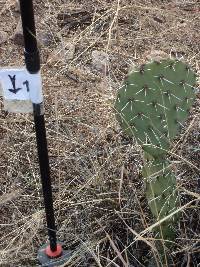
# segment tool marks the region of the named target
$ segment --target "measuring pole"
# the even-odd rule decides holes
[[[58,258],[62,256],[66,256],[66,251],[63,251],[61,244],[57,242],[55,220],[53,205],[52,190],[50,175],[49,161],[47,144],[45,124],[44,116],[43,103],[37,104],[33,104],[33,108],[35,127],[37,144],[38,154],[40,169],[42,188],[43,193],[45,210],[46,214],[46,220],[48,232],[49,240],[49,245],[45,245],[38,253],[40,262],[47,264],[41,266],[60,266],[56,264],[51,260],[49,264],[49,259]],[[39,73],[40,69],[40,58],[38,49],[37,44],[35,24],[34,20],[34,16],[33,5],[32,0],[20,0],[20,4],[22,25],[24,38],[24,52],[26,68],[29,73],[34,74]]]
[[[57,242],[56,235],[55,219],[54,215],[52,193],[49,163],[46,135],[43,107],[43,103],[38,104],[33,104],[34,119],[35,125],[36,136],[38,153],[40,167],[42,187],[44,197],[44,201],[49,238],[51,251],[55,251]],[[32,74],[38,73],[40,70],[40,59],[39,52],[37,46],[36,33],[34,19],[33,7],[32,0],[20,0],[21,15],[23,32],[24,38],[24,42],[25,52],[24,50],[26,69]]]

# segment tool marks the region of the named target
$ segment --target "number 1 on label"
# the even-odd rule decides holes
[[[28,93],[30,91],[29,86],[29,81],[25,80],[27,81],[23,82],[23,85],[26,85],[27,91]]]

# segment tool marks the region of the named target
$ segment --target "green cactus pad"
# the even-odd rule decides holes
[[[146,192],[148,203],[152,213],[157,220],[159,220],[167,216],[176,210],[179,204],[179,199],[176,187],[176,177],[171,173],[169,164],[166,162],[161,162],[158,160],[148,162],[143,169],[143,177],[145,178],[146,188]],[[165,221],[161,224],[160,229],[162,229],[162,238],[173,239],[174,235],[174,230],[172,226],[179,217],[177,213]],[[157,231],[160,232],[161,230]]]
[[[135,69],[129,74],[122,87],[119,89],[117,99],[115,104],[116,116],[126,134],[130,136],[135,136],[139,143],[145,151],[154,157],[158,157],[167,153],[170,147],[171,140],[175,137],[183,123],[187,119],[189,111],[194,101],[195,95],[194,88],[196,84],[196,75],[186,64],[181,61],[169,59],[165,59],[160,62],[153,62],[143,65],[139,69]]]

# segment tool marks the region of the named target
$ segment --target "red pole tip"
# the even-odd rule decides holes
[[[47,246],[45,250],[46,255],[50,258],[56,258],[61,256],[63,250],[61,245],[59,244],[57,244],[57,246],[56,251],[52,251],[49,244],[48,246]]]

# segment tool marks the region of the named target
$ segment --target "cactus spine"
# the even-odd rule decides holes
[[[166,155],[169,151],[173,139],[178,133],[185,120],[187,119],[190,109],[194,101],[195,95],[194,89],[196,82],[196,74],[184,63],[175,59],[163,59],[158,62],[153,61],[133,70],[128,76],[121,88],[119,90],[115,104],[116,116],[125,133],[130,136],[134,136],[143,149],[144,153],[145,162],[142,173],[146,184],[146,194],[150,209],[154,217],[159,220],[167,216],[171,213],[176,210],[179,203],[176,182],[176,178],[170,169],[169,164],[166,159]],[[179,216],[172,216],[161,224],[157,232],[157,237],[167,240],[173,240],[174,236],[174,232],[173,225]]]

